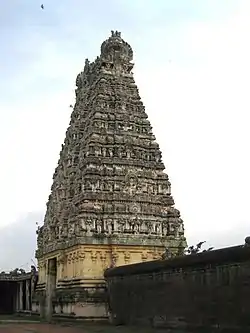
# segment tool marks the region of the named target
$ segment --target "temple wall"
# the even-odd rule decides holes
[[[148,261],[161,257],[164,247],[113,245],[86,245],[82,246],[75,246],[64,251],[53,252],[41,259],[38,259],[39,269],[39,278],[37,288],[37,295],[34,299],[32,307],[34,312],[39,312],[49,318],[51,314],[86,317],[90,318],[94,317],[103,318],[108,316],[107,307],[107,297],[104,276],[105,270],[113,264],[116,266],[132,264],[137,262]],[[57,266],[55,278],[56,286],[52,293],[51,277],[49,271],[49,263],[52,259],[56,259]]]
[[[61,251],[53,252],[41,259],[38,259],[39,271],[39,284],[46,283],[46,278],[47,274],[46,271],[49,259],[57,258],[57,283],[60,280],[84,277],[85,278],[94,278],[103,279],[103,272],[112,265],[112,261],[115,262],[115,266],[118,266],[159,259],[164,251],[164,247],[131,246],[116,245],[108,246],[110,245],[95,246],[84,246],[80,246],[67,249],[64,253],[64,260],[59,258],[63,257]]]
[[[117,324],[134,324],[159,327],[199,328],[233,328],[250,326],[250,309],[249,305],[250,293],[250,248],[239,246],[194,255],[190,255],[169,260],[151,262],[114,268],[106,271],[105,276],[107,281],[111,315],[112,321]]]

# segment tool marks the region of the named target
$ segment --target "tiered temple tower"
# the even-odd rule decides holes
[[[92,63],[86,60],[84,70],[76,78],[76,100],[64,143],[61,150],[59,162],[55,171],[43,226],[38,231],[38,244],[37,257],[39,265],[39,273],[38,294],[47,295],[40,303],[40,311],[45,308],[47,314],[52,312],[51,294],[55,312],[73,313],[77,315],[105,317],[105,309],[102,303],[103,271],[109,267],[159,259],[166,248],[172,253],[182,252],[186,245],[183,224],[179,211],[174,208],[174,201],[171,195],[171,186],[163,164],[161,154],[134,80],[132,70],[133,50],[121,37],[121,32],[112,32],[112,36],[102,43],[100,56]]]

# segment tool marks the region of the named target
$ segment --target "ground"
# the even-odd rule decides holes
[[[41,321],[39,316],[31,315],[22,315],[0,315],[0,333],[158,333],[173,333],[166,329],[167,330],[148,328],[139,327],[117,326],[111,325],[107,322],[91,322],[75,321],[67,322],[61,319],[54,319],[54,324],[49,324]],[[184,333],[183,331],[175,330],[174,333]],[[208,333],[213,333],[209,331]],[[201,333],[200,331],[197,333]]]
[[[8,324],[4,324],[0,325],[0,333],[60,333],[58,332],[65,333],[74,333],[81,332],[77,329],[70,327],[61,327],[57,325],[44,324],[34,323],[35,324],[28,323],[24,324],[26,323],[21,324],[21,323],[17,324],[11,323],[13,324],[9,323]]]
[[[119,333],[152,333],[158,331],[151,329],[142,329],[127,327],[119,327],[111,326],[107,324],[94,324],[90,323],[82,324],[51,324],[35,322],[34,323],[16,322],[4,322],[0,324],[0,333]]]

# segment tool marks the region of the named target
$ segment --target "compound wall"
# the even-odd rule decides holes
[[[105,276],[107,282],[109,297],[109,307],[112,321],[117,324],[135,324],[149,326],[191,328],[198,327],[236,328],[250,326],[250,247],[238,246],[199,254],[180,257],[169,260],[156,261],[113,268],[106,271]]]

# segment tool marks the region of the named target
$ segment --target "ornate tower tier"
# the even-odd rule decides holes
[[[97,290],[103,282],[103,272],[108,267],[150,260],[159,259],[166,248],[173,253],[182,251],[186,245],[183,224],[179,211],[174,208],[174,201],[171,195],[171,186],[162,161],[161,152],[157,143],[134,80],[132,71],[133,50],[121,37],[121,32],[112,32],[112,36],[102,43],[100,56],[92,63],[86,60],[84,70],[76,78],[76,100],[71,119],[61,151],[58,165],[55,171],[43,226],[38,231],[38,244],[37,257],[39,264],[39,287],[41,291],[53,279],[49,278],[51,260],[55,260],[54,270],[56,294],[55,303],[55,312],[71,312],[76,315],[93,316],[104,316],[104,311],[98,301],[90,301],[90,293],[98,294]],[[68,293],[75,294],[74,301],[64,301],[64,292],[67,288]],[[60,310],[58,303],[59,297],[62,302]],[[80,295],[85,290],[85,297]],[[70,302],[71,308],[65,306]]]

